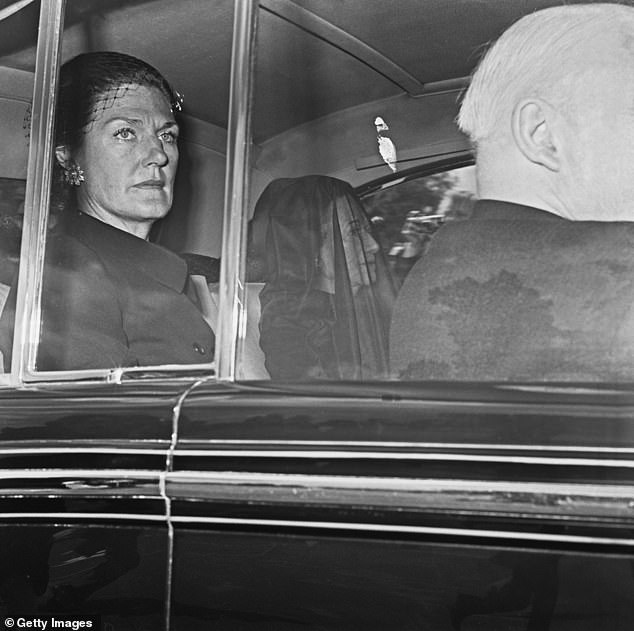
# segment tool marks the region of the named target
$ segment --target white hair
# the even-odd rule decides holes
[[[523,17],[509,28],[488,51],[477,67],[465,96],[457,119],[460,129],[468,135],[476,146],[482,141],[497,137],[510,131],[511,113],[519,99],[530,97],[544,97],[556,104],[574,104],[576,93],[574,76],[584,68],[579,68],[581,42],[596,40],[602,33],[614,34],[613,38],[632,54],[634,38],[634,7],[609,3],[558,6],[541,10]]]

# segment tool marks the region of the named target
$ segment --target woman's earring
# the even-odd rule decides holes
[[[79,165],[73,162],[70,166],[64,169],[64,179],[69,185],[78,187],[81,183],[85,181],[84,175],[83,171]]]

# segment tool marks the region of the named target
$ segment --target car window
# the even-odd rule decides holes
[[[27,3],[4,3],[0,13],[0,123],[4,140],[0,153],[0,350],[2,356],[0,371],[9,372],[13,338],[13,327],[15,308],[15,293],[17,285],[24,214],[31,121],[31,106],[34,84],[35,58],[24,51],[34,49],[37,42],[37,34],[40,6],[39,2]]]
[[[246,274],[243,304],[247,307],[238,376],[245,379],[302,380],[380,380],[392,378],[389,357],[390,316],[408,268],[421,256],[427,240],[441,223],[468,214],[475,187],[471,168],[452,170],[451,163],[466,165],[471,150],[454,123],[459,88],[411,97],[406,91],[417,88],[393,81],[383,71],[387,62],[378,52],[372,57],[354,36],[345,38],[336,27],[328,28],[318,14],[322,7],[318,2],[289,13],[268,10],[266,2],[258,13],[258,33],[253,96],[251,176]],[[371,182],[385,182],[368,193]]]
[[[133,366],[208,366],[213,362],[218,314],[217,287],[220,265],[233,8],[231,0],[210,3],[157,1],[136,3],[68,0],[64,8],[60,66],[48,167],[50,182],[46,217],[39,226],[46,241],[39,300],[29,343],[37,349],[30,358],[29,371],[37,373],[116,370]],[[33,39],[15,45],[2,69],[16,82],[21,79],[19,99],[2,106],[11,108],[12,131],[13,147],[3,160],[7,167],[0,175],[4,217],[19,216],[21,183],[24,179],[25,144],[28,139],[27,107],[30,96],[23,83],[34,70],[36,52]],[[186,43],[175,56],[165,41]],[[3,277],[0,297],[12,281]],[[8,366],[12,351],[8,344],[4,362]]]
[[[218,332],[228,320],[238,341],[223,339],[225,355],[238,360],[227,376],[240,379],[568,381],[631,381],[626,292],[621,293],[618,335],[602,335],[600,309],[589,314],[575,307],[583,282],[567,283],[563,273],[543,291],[524,275],[522,240],[531,230],[518,230],[518,243],[510,244],[480,231],[478,239],[457,220],[469,217],[475,197],[472,148],[454,122],[465,85],[464,64],[427,75],[422,61],[397,45],[388,56],[372,23],[319,1],[257,4],[250,108],[234,111],[233,125],[245,132],[239,141],[230,132],[230,85],[234,3],[156,0],[136,3],[73,0],[45,4],[46,12],[64,4],[58,102],[66,82],[64,66],[79,56],[104,51],[149,63],[166,82],[167,89],[138,78],[126,83],[128,61],[120,64],[117,81],[97,89],[92,120],[62,143],[55,122],[42,119],[53,107],[35,112],[39,132],[33,142],[30,99],[35,83],[39,2],[3,3],[0,26],[6,33],[0,52],[8,142],[0,177],[4,261],[0,284],[0,348],[4,370],[32,374],[84,371],[167,365],[213,367]],[[150,138],[161,146],[157,169],[125,171],[133,162],[97,146],[107,138],[121,147],[139,147]],[[452,275],[452,264],[468,250],[495,260],[501,248],[519,254],[498,274],[486,262]],[[600,259],[587,282],[600,288],[597,304],[620,290],[609,263]],[[40,167],[30,203],[26,170],[29,142],[46,155],[46,174]],[[153,206],[140,234],[130,228],[138,219],[122,201],[131,194]],[[224,213],[243,229],[244,243],[222,252]],[[245,146],[250,141],[245,173],[227,172],[227,147]],[[152,104],[152,120],[130,114],[102,126],[122,105],[134,109],[139,101]],[[28,228],[22,272],[17,272],[23,208]],[[418,25],[400,23],[404,38],[414,37]],[[52,65],[38,104],[60,69]],[[486,313],[509,313],[493,328]],[[164,41],[188,43],[176,56]],[[483,317],[470,317],[466,304],[482,309]],[[561,326],[561,314],[576,314],[571,325]],[[143,37],[149,10],[153,16],[151,33]],[[19,362],[13,350],[14,330],[18,335]],[[240,190],[246,201],[230,205]],[[536,273],[554,279],[544,265]],[[236,288],[227,301],[222,288]],[[244,53],[248,37],[235,50]]]
[[[565,223],[556,229],[524,212],[521,225],[494,202],[475,203],[475,177],[470,144],[457,128],[456,117],[467,80],[417,83],[416,76],[425,76],[425,60],[405,56],[396,44],[387,57],[372,21],[356,22],[350,12],[336,13],[329,4],[310,0],[291,10],[263,3],[259,10],[253,96],[248,243],[243,304],[245,312],[238,376],[245,379],[302,380],[365,380],[565,382],[630,382],[634,377],[631,342],[632,313],[628,245],[624,242],[622,258],[605,253],[599,241],[584,249],[574,245],[586,238]],[[402,24],[404,38],[415,33]]]

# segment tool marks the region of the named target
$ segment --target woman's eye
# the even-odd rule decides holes
[[[175,143],[177,139],[177,135],[172,131],[165,131],[160,134],[160,137],[162,141],[166,143],[171,144]]]
[[[118,130],[114,133],[114,137],[123,140],[128,140],[132,139],[135,135],[134,130],[127,128],[123,128]]]

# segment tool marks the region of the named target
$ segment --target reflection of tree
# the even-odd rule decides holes
[[[550,349],[552,342],[565,334],[554,327],[553,300],[542,296],[539,291],[524,284],[516,274],[503,270],[482,283],[468,276],[429,291],[429,303],[443,309],[443,318],[450,336],[459,350],[459,355],[454,358],[454,370],[467,372],[467,376],[461,374],[458,378],[470,378],[476,366],[481,378],[495,378],[500,374],[512,374],[520,358],[529,366],[533,347]],[[496,318],[497,312],[503,305],[505,318]],[[544,364],[549,365],[547,358],[541,358]]]
[[[622,351],[610,345],[602,331],[588,325],[593,317],[584,308],[578,318],[566,316],[564,301],[553,295],[552,289],[533,285],[530,279],[518,272],[501,269],[492,270],[483,281],[470,276],[452,279],[445,277],[419,298],[427,307],[427,317],[432,327],[412,333],[411,346],[415,350],[409,355],[416,360],[410,362],[400,376],[405,379],[557,381],[623,381],[625,375],[632,375],[632,356],[626,344]],[[562,329],[558,322],[566,323]]]
[[[447,220],[463,220],[468,218],[471,214],[475,200],[474,194],[461,190],[451,192],[447,200],[449,202],[446,207],[444,213]]]
[[[372,196],[364,199],[364,204],[370,216],[378,216],[383,218],[381,240],[384,248],[387,252],[393,244],[402,240],[401,231],[407,215],[411,210],[421,210],[427,206],[431,209],[430,214],[444,214],[449,218],[462,218],[465,213],[465,200],[471,199],[471,195],[460,188],[458,176],[452,172],[444,172],[405,182],[378,192]]]

